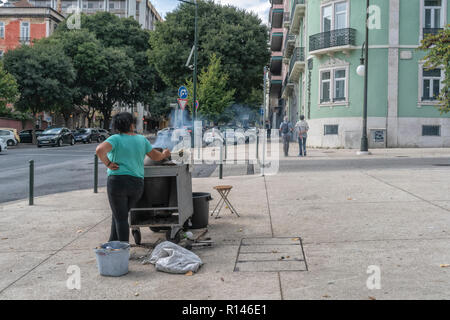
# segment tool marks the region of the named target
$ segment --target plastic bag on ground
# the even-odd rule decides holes
[[[190,251],[174,243],[166,241],[157,245],[151,254],[150,259],[144,262],[144,263],[148,262],[155,265],[156,270],[170,273],[179,274],[184,274],[190,271],[197,272],[201,265],[203,264],[201,259],[197,255]]]

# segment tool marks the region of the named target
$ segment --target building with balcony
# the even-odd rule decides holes
[[[285,60],[284,51],[287,41],[287,27],[289,27],[290,21],[290,12],[289,12],[286,0],[271,0],[271,7],[269,15],[270,39],[269,45],[272,53],[270,62],[269,71],[267,76],[268,84],[268,94],[266,98],[268,102],[266,114],[267,114],[272,127],[277,127],[279,124],[284,112],[284,101],[282,98],[282,91],[284,87],[284,82],[287,71],[288,68],[284,62]]]
[[[284,105],[280,117],[287,115],[294,124],[302,113],[311,125],[307,145],[317,147],[330,147],[359,148],[361,139],[364,89],[364,78],[357,75],[356,70],[359,65],[365,38],[366,1],[357,0],[284,0],[284,11],[290,11],[289,15],[283,14],[283,25],[285,30],[281,56],[283,64],[280,75],[281,86],[279,102],[271,101],[273,105]],[[368,121],[369,147],[450,147],[450,114],[441,115],[436,107],[437,103],[436,97],[443,86],[445,71],[444,67],[432,70],[425,70],[422,59],[427,53],[418,49],[422,39],[429,34],[436,34],[448,25],[450,17],[449,0],[370,0],[369,38]],[[272,51],[273,56],[280,56],[277,51]]]

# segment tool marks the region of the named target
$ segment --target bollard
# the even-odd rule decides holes
[[[224,139],[225,143],[225,157],[223,158],[227,159],[227,133],[225,129],[224,135],[225,139],[224,137],[225,141]]]
[[[223,179],[223,144],[221,144],[220,149],[220,155],[219,172],[219,179]]]
[[[256,139],[256,159],[259,160],[259,130],[257,130]]]
[[[94,193],[98,193],[98,157],[95,153],[94,162]]]
[[[29,204],[30,206],[34,205],[34,160],[30,160],[29,163]]]

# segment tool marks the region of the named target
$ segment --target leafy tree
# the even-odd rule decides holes
[[[17,99],[19,95],[18,87],[17,83],[15,79],[11,74],[4,70],[3,64],[0,60],[0,114],[7,114],[9,110],[5,107],[9,103],[14,103]]]
[[[215,3],[211,0],[199,0],[199,58],[198,63],[200,68],[208,65],[210,57],[214,52],[221,60],[223,69],[229,76],[227,85],[228,89],[235,89],[234,98],[237,102],[244,103],[248,102],[248,95],[253,89],[262,90],[263,72],[263,67],[269,63],[270,54],[267,46],[268,38],[268,29],[255,14],[244,11],[231,6],[224,6]],[[194,6],[187,4],[180,4],[176,10],[166,15],[166,20],[162,23],[157,23],[156,29],[150,36],[151,51],[149,53],[149,59],[155,66],[164,81],[170,86],[176,88],[188,78],[192,78],[192,69],[184,67],[194,43]]]
[[[88,98],[88,105],[93,106],[95,110],[97,110],[102,113],[104,121],[104,128],[109,130],[109,121],[113,108],[117,103],[125,100],[126,101],[132,86],[131,82],[135,71],[135,67],[132,60],[126,54],[123,49],[117,48],[117,49],[109,47],[104,49],[103,52],[105,59],[108,72],[101,77],[97,78],[97,83],[93,93]]]
[[[79,88],[78,105],[91,121],[94,109],[103,113],[105,129],[109,127],[109,121],[113,107],[119,101],[133,106],[137,103],[148,104],[151,98],[152,87],[156,71],[149,63],[146,55],[149,48],[149,31],[141,28],[138,22],[131,18],[121,19],[114,15],[107,12],[99,12],[94,15],[81,15],[81,30],[76,31],[68,29],[64,22],[59,26],[55,36],[64,43],[66,54],[72,58],[77,74],[77,87]]]
[[[198,113],[207,119],[216,122],[223,120],[225,110],[232,104],[235,91],[235,89],[228,90],[227,87],[229,78],[228,74],[221,70],[221,59],[214,54],[210,58],[210,63],[207,69],[203,69],[199,75],[198,92],[198,100],[201,105],[198,111]],[[193,82],[188,80],[187,85],[188,91],[193,92]],[[188,104],[193,107],[193,98],[192,94]]]
[[[164,89],[160,89],[153,92],[151,100],[149,104],[149,111],[151,115],[151,118],[155,120],[159,120],[164,118],[168,116],[172,110],[170,106],[171,103],[177,103],[177,91],[170,88],[166,87]]]
[[[32,112],[34,123],[38,112],[54,110],[58,105],[70,103],[73,95],[73,82],[75,78],[75,73],[71,61],[65,54],[61,46],[52,46],[45,42],[42,43],[38,42],[31,46],[22,46],[13,50],[9,50],[4,56],[4,68],[15,77],[19,87],[20,97],[15,105],[19,111]],[[35,143],[35,134],[33,129],[33,140]]]
[[[450,25],[447,25],[445,29],[440,32],[436,35],[430,35],[423,39],[420,49],[428,50],[428,52],[424,59],[425,61],[425,67],[429,69],[439,68],[440,66],[444,66],[445,70],[444,86],[439,97],[440,102],[438,107],[441,113],[441,114],[450,112]]]

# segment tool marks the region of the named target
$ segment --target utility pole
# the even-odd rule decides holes
[[[197,110],[196,106],[197,96],[197,84],[198,62],[198,4],[197,0],[193,0],[194,2],[189,1],[185,0],[178,0],[178,1],[195,6],[195,19],[194,42],[194,60],[193,83],[193,116],[192,132],[195,142],[195,122],[197,118]]]
[[[194,64],[193,85],[193,90],[194,90],[193,94],[194,118],[194,122],[197,118],[197,110],[196,106],[197,96],[197,82],[198,60],[198,5],[197,0],[194,0],[195,8],[195,25],[194,48],[195,46],[194,53]]]
[[[363,117],[362,132],[361,145],[360,152],[364,154],[368,152],[368,143],[367,128],[368,106],[368,64],[369,42],[369,30],[368,26],[369,14],[369,0],[366,0],[366,19],[365,42],[365,51],[364,56],[365,54],[364,69],[365,73],[364,76],[364,96]]]

